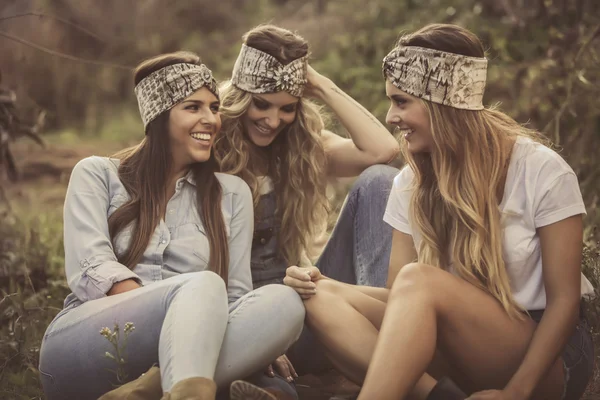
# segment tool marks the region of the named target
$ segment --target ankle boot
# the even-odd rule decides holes
[[[161,400],[215,400],[216,392],[216,384],[214,381],[207,378],[197,377],[182,380],[174,385],[169,393],[165,393]]]
[[[154,366],[152,368],[138,378],[119,387],[103,395],[97,400],[160,400],[162,396],[161,379],[159,367]]]
[[[452,380],[447,377],[442,377],[436,384],[432,390],[428,395],[427,400],[465,400],[467,396]]]
[[[293,400],[293,397],[286,393],[277,389],[267,388],[264,389],[245,381],[237,380],[230,385],[230,400]]]

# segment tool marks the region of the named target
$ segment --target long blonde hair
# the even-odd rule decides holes
[[[241,119],[250,106],[253,95],[237,88],[228,81],[221,88],[223,126],[214,147],[214,154],[223,172],[237,175],[247,182],[251,189],[256,211],[260,196],[260,189],[257,177],[264,169],[264,159],[258,154],[264,155],[265,149],[268,156],[267,174],[273,181],[276,194],[276,217],[280,223],[278,242],[281,255],[292,265],[300,263],[303,253],[310,249],[311,239],[319,232],[326,221],[328,206],[326,194],[326,158],[321,136],[324,125],[319,108],[309,100],[302,98],[298,103],[295,120],[281,132],[271,145],[264,149],[257,148],[246,135]],[[308,44],[303,38],[287,30],[271,25],[262,25],[249,31],[244,37],[245,44],[270,54],[278,59],[283,65],[308,54]]]
[[[526,136],[538,141],[544,141],[538,132],[525,128],[503,113],[493,108],[476,111],[463,110],[423,101],[428,110],[434,147],[429,154],[411,154],[407,149],[406,142],[402,140],[401,147],[405,159],[414,172],[413,193],[410,206],[411,216],[422,236],[422,240],[417,250],[419,262],[447,268],[451,266],[462,278],[491,294],[500,302],[510,316],[520,318],[523,310],[515,301],[512,295],[502,249],[502,231],[498,197],[511,156],[510,140],[520,136]],[[451,25],[436,24],[428,26],[413,34],[400,39],[400,44],[407,46],[417,46],[476,57],[484,57],[483,47],[475,35],[463,28]]]

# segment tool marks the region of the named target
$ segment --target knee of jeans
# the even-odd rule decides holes
[[[367,193],[382,191],[389,191],[392,185],[393,179],[399,172],[399,170],[393,167],[386,165],[377,164],[369,167],[362,172],[355,182],[352,190],[354,191],[362,189],[367,191]]]
[[[273,284],[264,286],[256,290],[262,290],[269,293],[270,298],[278,305],[277,309],[280,310],[280,314],[276,317],[282,322],[281,326],[285,326],[289,327],[291,334],[295,335],[295,340],[299,337],[304,326],[305,310],[302,300],[295,290],[287,286],[279,284]]]
[[[224,280],[217,274],[211,271],[201,271],[182,274],[181,278],[185,277],[185,279],[176,281],[176,285],[172,289],[171,293],[167,297],[172,299],[174,295],[184,288],[200,295],[205,296],[210,294],[227,298],[227,292]]]

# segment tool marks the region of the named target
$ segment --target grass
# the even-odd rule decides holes
[[[0,208],[0,318],[0,399],[44,399],[39,383],[37,366],[41,342],[45,329],[51,320],[62,307],[62,302],[69,291],[64,278],[64,261],[62,231],[62,205],[70,168],[80,159],[90,154],[107,155],[139,139],[139,122],[130,120],[126,111],[121,118],[124,123],[117,123],[104,129],[97,139],[92,140],[84,139],[72,132],[64,131],[46,137],[48,144],[48,149],[40,149],[29,143],[19,143],[15,148],[16,155],[24,160],[22,167],[26,179],[19,184],[7,187],[7,193],[11,201],[11,210]],[[600,247],[595,243],[588,243],[584,252],[584,272],[596,287],[600,289]],[[600,355],[600,298],[585,303],[586,316],[592,326],[596,347],[596,354]],[[596,370],[596,376],[588,389],[585,400],[600,399],[600,374]],[[343,187],[334,189],[337,202],[343,201]],[[339,211],[339,203],[333,208]]]

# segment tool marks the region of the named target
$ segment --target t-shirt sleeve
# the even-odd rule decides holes
[[[534,204],[535,215],[534,219],[536,228],[543,227],[575,215],[586,214],[585,206],[582,197],[577,178],[573,170],[564,172],[548,181],[546,185],[540,187],[535,196],[536,200]]]
[[[395,229],[406,234],[412,235],[412,230],[409,223],[409,216],[408,212],[410,204],[411,194],[412,191],[410,187],[412,181],[413,173],[409,166],[405,166],[395,178],[391,190],[383,220]]]

